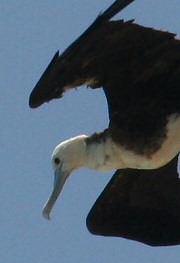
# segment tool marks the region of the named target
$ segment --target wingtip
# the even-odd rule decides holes
[[[47,214],[47,210],[46,212],[44,208],[42,213],[43,217],[49,221],[51,220],[50,214],[48,212]]]
[[[29,100],[29,107],[33,109],[38,108],[41,104],[42,106],[43,102],[41,103],[39,99],[39,97],[36,101],[36,96],[34,96],[33,91],[30,95]]]
[[[29,102],[29,107],[33,109],[38,107],[44,103],[44,101],[41,97],[38,91],[38,88],[36,91],[36,86],[31,93],[29,97],[29,101],[28,104]]]
[[[45,83],[46,83],[49,76],[49,74],[54,68],[55,64],[56,64],[59,57],[59,50],[58,50],[53,57],[46,69],[37,83],[31,93],[29,99],[29,107],[32,108],[37,108],[49,99],[44,96],[44,88],[43,88]]]

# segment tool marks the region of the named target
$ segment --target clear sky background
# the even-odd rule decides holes
[[[85,223],[88,212],[96,199],[110,179],[114,171],[103,173],[92,171],[84,168],[75,172],[69,179],[61,195],[53,210],[51,222],[44,219],[41,214],[42,208],[51,191],[53,180],[50,158],[53,148],[61,141],[79,134],[90,134],[104,129],[108,123],[106,101],[102,91],[81,88],[77,91],[71,91],[61,100],[54,101],[36,110],[28,109],[28,98],[31,91],[54,54],[59,49],[60,53],[87,28],[101,10],[105,10],[114,0],[55,0],[51,1],[25,0],[5,0],[0,2],[0,81],[1,85],[0,106],[0,121],[1,125],[0,152],[0,263],[66,263],[75,262],[98,263],[102,262],[125,263],[179,263],[180,253],[180,246],[155,248],[133,241],[120,238],[94,236],[88,232]],[[180,0],[137,0],[115,18],[135,19],[138,24],[175,32],[180,36]]]

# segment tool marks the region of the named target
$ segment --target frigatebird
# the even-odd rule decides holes
[[[52,155],[52,163],[55,174],[53,191],[43,210],[43,215],[49,219],[51,210],[62,189],[67,178],[75,169],[85,166],[97,170],[104,170],[117,169],[115,174],[93,206],[87,218],[87,227],[92,233],[107,236],[119,236],[140,241],[153,246],[180,244],[180,187],[177,169],[177,163],[180,146],[180,43],[175,34],[161,31],[139,25],[132,20],[128,21],[120,20],[111,21],[111,18],[134,0],[116,0],[106,11],[99,15],[86,31],[61,54],[57,52],[30,95],[29,104],[31,108],[35,108],[48,101],[62,97],[65,92],[82,85],[86,85],[93,89],[99,88],[103,89],[107,99],[109,114],[109,126],[103,132],[90,135],[80,135],[63,142],[56,147]]]

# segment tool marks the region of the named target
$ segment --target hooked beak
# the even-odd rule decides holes
[[[53,207],[59,195],[60,194],[63,187],[67,178],[68,178],[69,174],[68,172],[64,172],[60,169],[62,168],[59,168],[55,170],[54,179],[54,186],[52,192],[43,209],[43,211],[42,213],[45,218],[49,220],[50,218],[50,214]]]

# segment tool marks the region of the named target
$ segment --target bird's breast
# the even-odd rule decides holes
[[[160,167],[164,165],[174,158],[178,153],[180,148],[180,116],[176,114],[172,114],[168,119],[166,127],[166,135],[161,143],[160,147],[150,155],[143,154],[139,154],[137,153],[132,150],[127,150],[123,147],[114,143],[114,146],[113,155],[117,157],[115,159],[116,161],[116,165],[118,166],[118,159],[119,157],[124,165],[122,168],[148,169],[155,169]],[[122,167],[115,167],[117,168],[121,168]]]
[[[151,152],[137,152],[136,147],[132,149],[128,149],[125,145],[120,143],[110,136],[110,134],[107,129],[102,133],[94,135],[88,138],[87,142],[87,159],[86,166],[93,169],[98,170],[104,171],[114,169],[124,169],[128,168],[137,169],[155,169],[165,165],[170,161],[178,154],[180,147],[180,115],[174,114],[167,119],[167,122],[165,128],[165,135],[163,138],[159,137],[154,137],[154,140],[160,140],[159,147]],[[138,144],[137,140],[134,144]],[[154,144],[156,145],[156,141]]]

